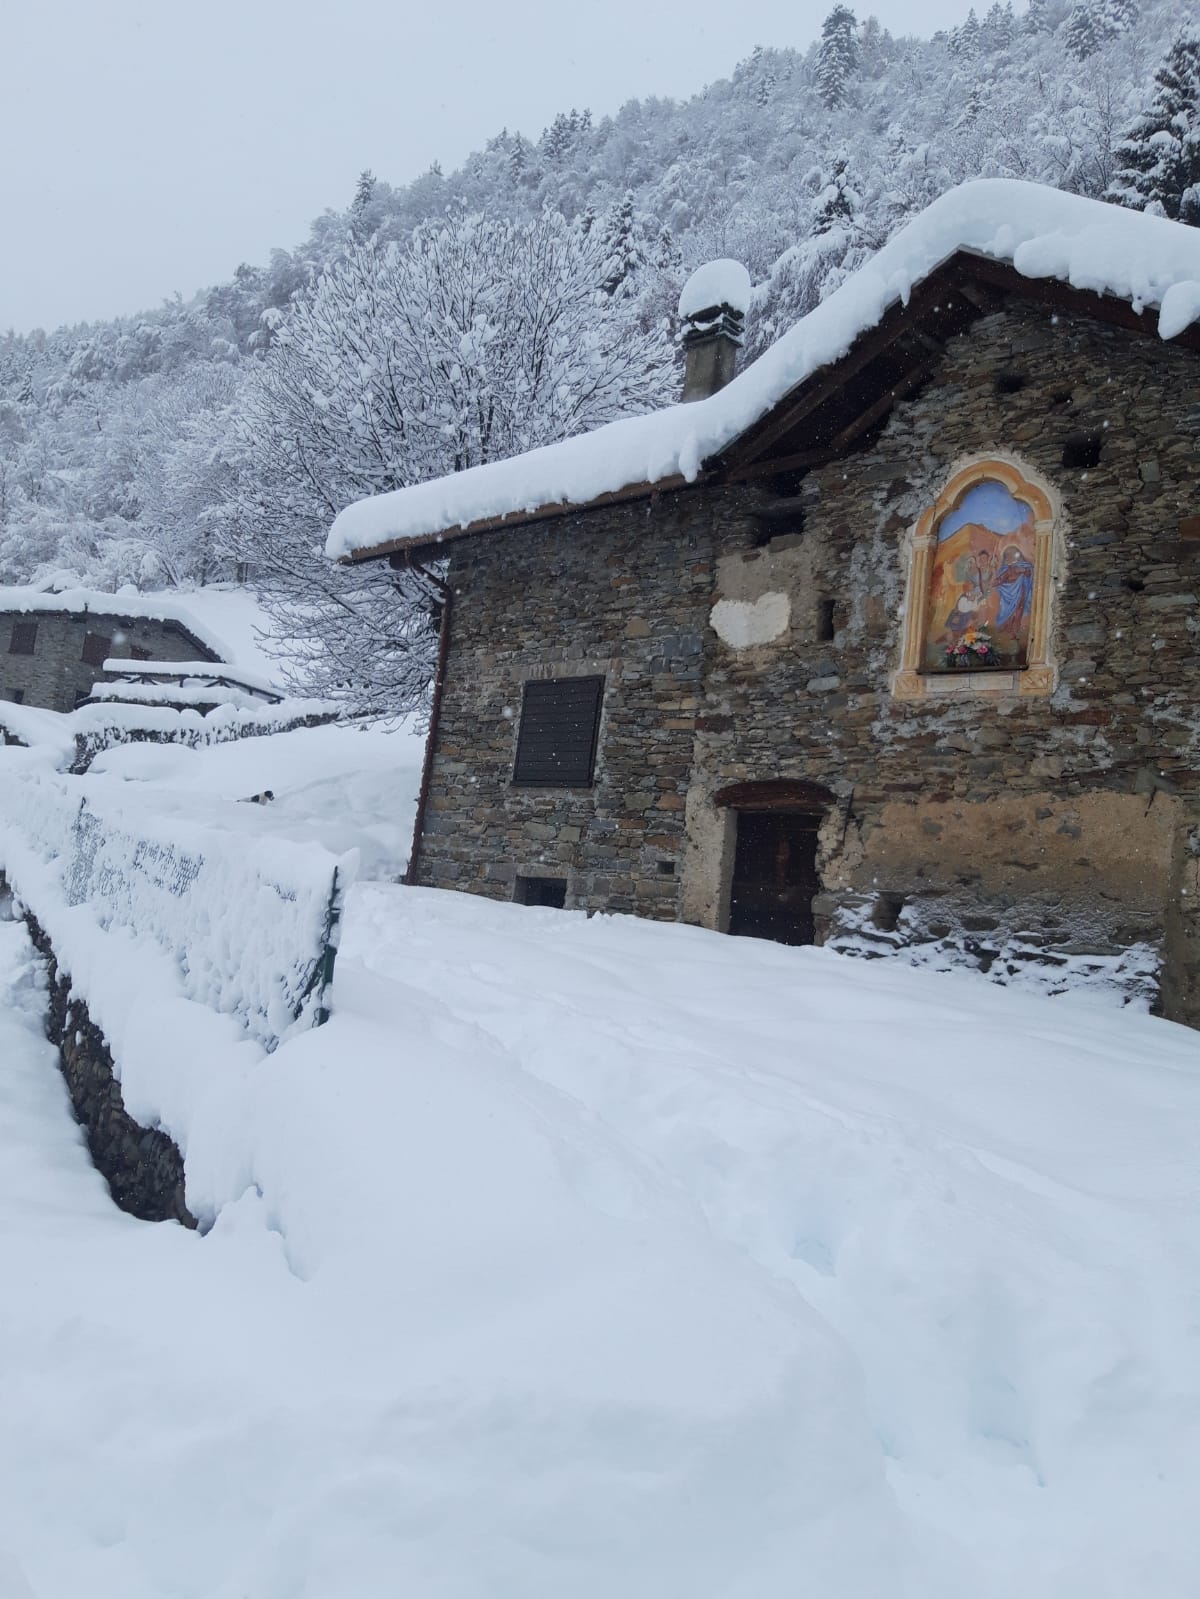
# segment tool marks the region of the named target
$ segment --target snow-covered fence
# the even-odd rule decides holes
[[[324,1022],[326,990],[331,979],[342,899],[355,857],[336,857],[322,848],[158,817],[122,799],[83,793],[80,780],[28,773],[0,780],[0,869],[50,934],[58,917],[80,907],[103,931],[121,927],[138,939],[150,939],[175,961],[186,996],[236,1018],[269,1050],[289,1033]]]

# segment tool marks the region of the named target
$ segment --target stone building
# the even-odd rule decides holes
[[[90,697],[96,682],[107,679],[103,669],[106,659],[122,659],[149,662],[217,662],[221,657],[213,642],[201,638],[192,619],[184,620],[167,601],[139,596],[123,596],[80,590],[48,592],[19,588],[0,589],[0,700],[68,712]]]
[[[1010,976],[1035,968],[1070,982],[1097,974],[1155,1000],[1165,1015],[1200,1026],[1200,459],[1200,231],[1029,186],[972,183],[939,201],[768,353],[713,395],[512,460],[348,508],[330,534],[330,554],[444,572],[441,666],[410,880],[497,897],[674,919],[719,929],[870,951],[900,948]],[[688,358],[710,338],[736,339],[740,308],[727,303],[695,318]]]

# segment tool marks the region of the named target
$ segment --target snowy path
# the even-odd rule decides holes
[[[990,985],[648,924],[494,905],[465,897],[363,884],[352,893],[330,1024],[261,1060],[196,1058],[183,1038],[159,1031],[160,1086],[188,1155],[189,1199],[218,1219],[206,1238],[121,1217],[88,1164],[40,1027],[40,998],[22,932],[0,923],[0,1599],[391,1599],[614,1599],[1010,1599],[1192,1599],[1200,1557],[1193,1488],[1200,1449],[1200,1231],[1197,1227],[1200,1047],[1195,1036],[1143,1017],[1006,994]]]

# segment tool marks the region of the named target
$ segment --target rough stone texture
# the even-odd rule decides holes
[[[47,1037],[59,1048],[60,1064],[77,1120],[84,1129],[92,1162],[106,1180],[116,1206],[140,1219],[151,1221],[175,1220],[192,1229],[198,1224],[184,1203],[184,1166],[179,1149],[163,1131],[143,1128],[126,1113],[108,1045],[79,997],[72,994],[70,976],[61,970],[49,938],[28,910],[23,914],[32,942],[46,961],[48,982]],[[0,875],[0,893],[7,894],[7,887]]]
[[[670,918],[678,915],[678,882],[658,866],[679,860],[713,578],[707,529],[694,526],[694,499],[675,496],[612,514],[577,518],[567,537],[558,525],[532,528],[490,543],[471,540],[452,562],[450,579],[455,595],[452,641],[421,859],[421,881],[511,898],[517,875],[567,877],[568,903]],[[510,782],[523,685],[527,678],[598,674],[607,679],[594,787],[582,790],[516,788]],[[520,553],[512,565],[503,560],[501,545]]]
[[[124,718],[97,725],[94,720],[85,732],[74,734],[75,755],[69,769],[72,775],[80,775],[86,772],[97,755],[105,750],[132,743],[179,744],[192,748],[202,748],[221,743],[329,724],[337,719],[337,711],[307,713],[300,716],[277,716],[266,707],[256,718],[235,722],[219,721],[210,726],[197,726],[180,716],[179,725],[169,728],[132,726]],[[0,708],[0,728],[4,713]]]
[[[82,660],[85,635],[98,634],[111,640],[110,656],[129,659],[137,648],[154,660],[216,660],[215,654],[178,623],[103,613],[37,612],[3,612],[0,617],[0,699],[12,700],[20,696],[23,704],[68,712],[89,695],[95,682],[105,677],[100,668]],[[19,624],[37,624],[36,644],[34,654],[12,654],[13,629]]]
[[[765,543],[754,510],[772,502],[771,487],[704,487],[463,540],[452,547],[448,576],[455,595],[452,646],[417,880],[507,898],[517,873],[566,876],[569,905],[726,925],[735,823],[711,798],[734,781],[802,777],[838,796],[821,825],[819,931],[836,940],[874,900],[911,907],[897,924],[961,949],[983,932],[1036,950],[1117,952],[1149,942],[1166,960],[1161,1001],[1167,1014],[1200,1026],[1200,790],[1196,759],[1200,729],[1200,544],[1180,537],[1200,492],[1200,364],[1189,350],[1016,300],[950,343],[929,384],[897,408],[871,444],[802,480],[798,524]],[[1041,478],[1061,501],[1051,639],[1059,686],[1051,696],[896,700],[889,689],[898,661],[911,528],[954,471],[975,458],[1000,452]],[[586,670],[607,676],[596,785],[589,791],[521,790],[509,786],[523,680]],[[733,650],[709,626],[710,608],[723,597],[749,604],[768,592],[790,596],[790,626],[769,644]],[[1100,433],[1101,461],[1089,470],[1061,465],[1068,438]],[[998,392],[997,373],[1020,374],[1025,386]],[[997,925],[971,933],[964,920],[984,915]]]

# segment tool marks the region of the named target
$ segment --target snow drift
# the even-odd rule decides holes
[[[1200,1432],[1195,1185],[1200,1083],[1196,1035],[1140,1015],[1010,994],[987,984],[642,922],[501,905],[447,893],[362,884],[351,891],[331,1022],[264,1057],[190,1027],[185,1001],[109,996],[106,1025],[133,1100],[154,1106],[187,1153],[189,1205],[213,1224],[206,1238],[116,1214],[83,1156],[39,1028],[37,983],[18,928],[0,928],[0,1269],[6,1289],[0,1323],[0,1583],[39,1599],[427,1595],[440,1598],[873,1599],[1085,1599],[1141,1593],[1191,1599],[1200,1550],[1192,1502]]]

